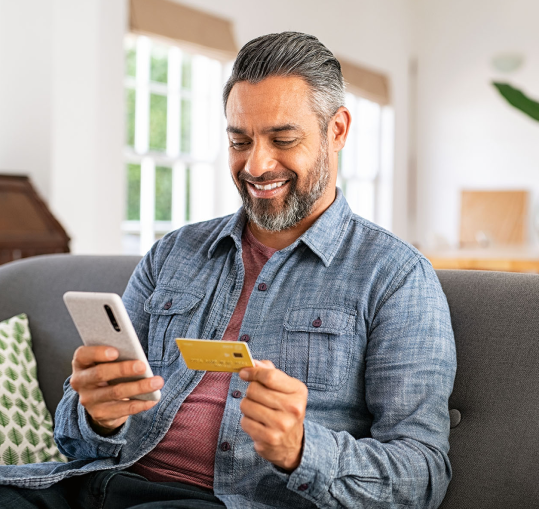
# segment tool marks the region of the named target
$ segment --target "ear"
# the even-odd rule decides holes
[[[347,107],[341,106],[330,122],[328,129],[328,135],[331,151],[338,152],[344,147],[350,129],[351,121],[351,115]]]

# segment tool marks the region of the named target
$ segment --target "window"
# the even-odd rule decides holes
[[[386,228],[391,229],[392,173],[393,158],[392,153],[393,131],[393,116],[392,109],[388,106],[382,106],[375,102],[347,93],[346,98],[346,105],[352,116],[352,123],[346,145],[340,153],[339,162],[339,172],[337,184],[342,190],[353,212]]]
[[[123,226],[124,253],[143,254],[164,234],[185,224],[204,220],[237,210],[236,192],[230,192],[231,182],[223,153],[226,141],[221,101],[222,88],[231,68],[219,61],[199,54],[192,54],[174,45],[169,45],[145,36],[128,35],[125,40],[126,70],[125,82],[126,124],[125,168],[126,172],[126,211]],[[234,198],[215,197],[218,188]]]

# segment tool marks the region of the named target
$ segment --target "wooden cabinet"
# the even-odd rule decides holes
[[[0,175],[0,264],[18,259],[42,254],[61,253],[69,253],[69,243],[70,239],[61,225],[54,217],[45,204],[37,194],[27,176]]]

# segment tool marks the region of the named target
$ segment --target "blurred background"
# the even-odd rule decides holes
[[[353,210],[420,248],[438,268],[477,268],[539,272],[539,103],[539,2],[535,0],[276,0],[272,2],[235,0],[0,0],[0,263],[38,253],[71,251],[76,254],[143,254],[167,232],[186,224],[235,212],[240,203],[228,171],[221,91],[238,48],[253,38],[267,33],[291,30],[314,34],[342,61],[353,125],[349,140],[340,157],[339,182]]]

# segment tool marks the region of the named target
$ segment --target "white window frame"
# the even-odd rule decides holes
[[[352,123],[346,144],[341,154],[337,184],[342,190],[353,212],[390,230],[392,226],[392,206],[394,119],[392,106],[383,106],[347,91],[346,96],[346,105],[352,116]],[[361,114],[370,110],[370,116]]]
[[[134,146],[124,145],[124,163],[141,165],[140,221],[124,220],[122,226],[123,235],[140,234],[139,254],[145,254],[159,237],[188,223],[201,221],[235,211],[240,203],[229,175],[225,156],[227,148],[224,117],[221,102],[222,89],[231,69],[229,62],[221,62],[201,54],[194,54],[176,45],[166,44],[145,36],[128,34],[126,43],[136,44],[136,77],[124,76],[124,88],[136,91],[135,110],[135,131]],[[160,152],[149,148],[150,106],[150,94],[158,94],[167,96],[167,132],[166,151]],[[155,170],[158,165],[172,168],[172,202],[171,221],[155,221]],[[166,84],[150,81],[151,52],[152,43],[168,47],[168,75]],[[191,99],[191,145],[189,153],[181,153],[180,146],[181,101],[185,98]],[[191,92],[182,88],[181,60],[184,53],[190,54],[192,61],[192,79]],[[190,218],[186,217],[186,170],[190,169]],[[216,199],[216,193],[232,193],[233,199]],[[131,251],[124,247],[125,252]]]

